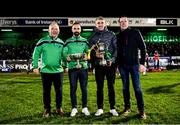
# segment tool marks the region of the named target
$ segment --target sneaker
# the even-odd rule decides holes
[[[103,109],[98,109],[96,113],[95,112],[95,116],[99,116],[103,114]]]
[[[117,109],[111,109],[110,112],[113,116],[118,116],[118,114],[116,110]]]
[[[138,114],[141,119],[146,119],[146,115],[145,112],[139,112],[139,114]]]
[[[65,115],[64,114],[63,110],[61,109],[63,108],[58,108],[60,109],[56,109],[56,113],[61,116]]]
[[[90,112],[89,112],[87,107],[86,107],[82,109],[82,114],[83,112],[86,116],[90,115]]]
[[[75,116],[78,111],[77,108],[73,108],[70,115],[71,117]]]
[[[126,109],[124,110],[122,115],[124,116],[128,116],[128,114],[132,111],[130,109]]]
[[[50,115],[50,110],[45,109],[43,113],[43,117],[48,118]]]

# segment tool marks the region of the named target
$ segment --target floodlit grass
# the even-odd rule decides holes
[[[148,72],[147,76],[141,76],[141,85],[143,92],[145,105],[145,109],[147,116],[147,120],[140,120],[137,116],[137,107],[133,89],[131,84],[130,88],[131,90],[131,97],[132,111],[128,117],[123,117],[121,114],[123,110],[123,105],[122,84],[121,79],[117,76],[115,85],[116,97],[116,108],[120,115],[118,117],[114,117],[109,114],[109,106],[107,92],[107,85],[105,81],[104,90],[104,114],[99,117],[95,117],[94,114],[97,110],[96,99],[96,85],[93,74],[89,73],[88,93],[88,105],[91,116],[84,116],[81,112],[81,93],[79,83],[77,93],[78,103],[78,115],[74,117],[70,117],[71,106],[70,99],[69,82],[66,74],[64,77],[63,90],[63,105],[62,107],[65,113],[65,117],[60,117],[54,114],[49,118],[46,119],[42,117],[43,106],[42,99],[42,88],[40,76],[35,76],[34,74],[18,73],[0,73],[0,123],[3,124],[67,124],[180,124],[180,71],[176,70],[177,71],[173,71],[153,72],[155,73]],[[55,103],[54,88],[52,87],[51,99],[52,101],[52,110],[55,109]]]

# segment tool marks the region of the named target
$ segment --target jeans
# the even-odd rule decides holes
[[[124,105],[125,109],[130,109],[131,105],[130,107],[130,96],[129,83],[130,85],[129,75],[131,75],[132,82],[135,93],[136,100],[137,102],[137,106],[139,111],[144,111],[144,104],[143,97],[140,84],[140,78],[139,65],[125,65],[123,66],[119,66],[119,70],[121,75],[123,86],[123,91],[124,101]]]
[[[87,86],[88,74],[88,70],[86,69],[69,69],[68,76],[69,74],[70,86],[70,93],[72,108],[77,108],[77,98],[76,93],[78,80],[79,80],[82,93],[82,105],[83,109],[85,107],[87,107]]]

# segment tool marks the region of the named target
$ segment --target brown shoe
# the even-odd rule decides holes
[[[43,113],[43,117],[48,118],[50,115],[50,110],[45,109]]]
[[[56,109],[56,113],[61,116],[65,115],[64,114],[63,110],[62,109],[61,107],[60,109]]]
[[[140,111],[139,114],[138,114],[141,119],[146,119],[146,115],[145,112]]]
[[[122,115],[126,117],[127,116],[128,116],[131,111],[131,109],[124,109],[123,114]]]

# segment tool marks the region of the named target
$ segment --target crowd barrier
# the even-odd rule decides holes
[[[0,60],[0,72],[14,72],[31,71],[32,69],[32,61],[30,60]],[[180,68],[180,56],[168,56],[164,57],[160,57],[159,64],[159,68],[164,69],[173,69]],[[150,69],[154,68],[154,62],[153,57],[148,57],[148,68]],[[39,59],[39,65],[41,65],[41,61]]]

